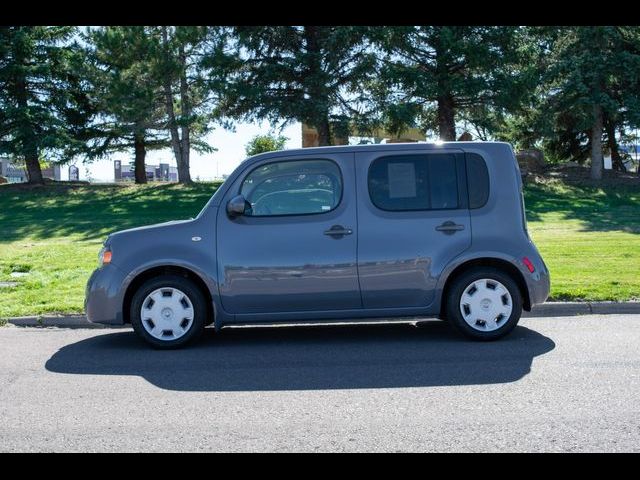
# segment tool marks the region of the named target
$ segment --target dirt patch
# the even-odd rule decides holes
[[[45,189],[57,188],[62,189],[70,189],[86,187],[93,185],[86,181],[57,181],[46,179],[44,185],[24,183],[16,183],[0,184],[0,193],[31,191],[37,191]]]
[[[543,172],[535,173],[531,173],[527,176],[526,181],[531,181],[535,183],[544,183],[551,179],[560,180],[567,184],[581,186],[618,186],[623,185],[636,186],[640,187],[640,175],[634,172],[620,172],[612,170],[604,170],[602,181],[591,180],[590,175],[590,168],[586,166],[582,166],[571,162],[567,164],[553,165],[548,165]]]

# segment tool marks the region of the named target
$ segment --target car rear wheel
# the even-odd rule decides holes
[[[177,348],[196,340],[203,333],[207,318],[207,311],[204,297],[199,288],[188,279],[173,275],[164,275],[147,280],[134,294],[130,308],[130,316],[132,325],[136,333],[155,348]]]
[[[488,267],[477,267],[466,272],[455,280],[449,289],[447,299],[447,319],[458,331],[471,338],[481,340],[493,340],[503,337],[514,329],[520,318],[522,311],[522,296],[516,282],[507,274],[499,269]]]

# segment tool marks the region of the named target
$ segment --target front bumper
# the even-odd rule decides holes
[[[111,325],[122,325],[124,322],[122,309],[125,292],[123,286],[125,274],[113,264],[108,264],[97,269],[93,272],[87,283],[85,294],[85,310],[87,318],[90,322]]]

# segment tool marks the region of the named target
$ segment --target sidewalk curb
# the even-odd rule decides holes
[[[548,302],[540,305],[534,306],[531,312],[523,311],[523,317],[568,316],[599,314],[640,314],[640,302]]]
[[[522,318],[543,317],[570,316],[598,314],[640,314],[640,302],[548,302],[534,307],[531,312],[523,311]],[[20,327],[48,327],[71,328],[128,328],[129,326],[95,324],[88,321],[85,315],[63,315],[59,316],[31,316],[6,319],[7,323]]]

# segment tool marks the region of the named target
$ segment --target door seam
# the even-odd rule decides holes
[[[359,260],[359,213],[358,215],[359,208],[360,196],[358,190],[358,181],[356,163],[356,154],[354,151],[352,159],[352,165],[354,182],[355,204],[356,228],[356,270],[358,287],[361,306],[360,308],[364,310],[364,305],[362,293],[362,289],[360,281]]]

